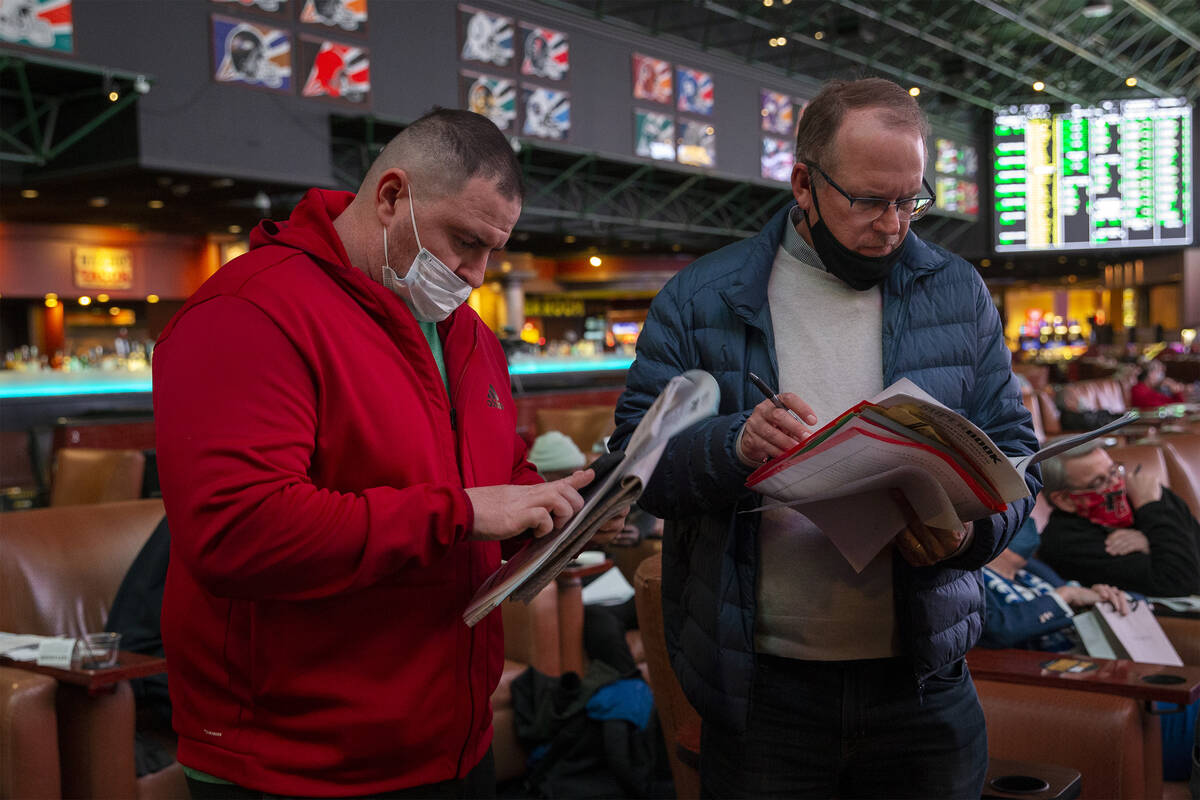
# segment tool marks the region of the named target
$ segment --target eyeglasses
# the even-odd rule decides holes
[[[824,170],[814,163],[805,162],[808,167],[816,169],[828,184],[848,200],[851,214],[863,222],[874,221],[884,214],[890,206],[895,206],[898,217],[902,220],[915,220],[921,218],[932,206],[935,200],[933,189],[923,177],[922,184],[929,195],[893,200],[871,197],[857,197],[850,194],[837,184]]]
[[[1089,482],[1086,486],[1080,487],[1067,487],[1073,491],[1098,491],[1112,485],[1115,481],[1124,477],[1125,473],[1125,468],[1123,464],[1118,463],[1114,463],[1105,475],[1099,476]]]

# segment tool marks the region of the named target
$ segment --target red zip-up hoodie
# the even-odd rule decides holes
[[[353,199],[350,193],[311,190],[285,223],[264,222],[251,234],[252,251],[220,268],[171,320],[157,343],[153,365],[158,467],[173,542],[162,619],[180,763],[241,785],[282,795],[339,796],[373,793],[465,776],[491,744],[491,696],[503,666],[503,640],[499,613],[468,629],[460,618],[474,591],[500,563],[500,544],[469,541],[474,515],[464,487],[540,481],[518,436],[505,358],[497,338],[466,305],[438,326],[450,388],[449,396],[425,338],[405,303],[351,264],[331,223]]]

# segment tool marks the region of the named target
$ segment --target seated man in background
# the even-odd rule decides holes
[[[1135,469],[1127,474],[1122,465],[1116,464],[1099,442],[1090,442],[1043,463],[1044,493],[1055,508],[1043,530],[1039,557],[1064,577],[1086,585],[1110,584],[1150,596],[1179,596],[1200,592],[1200,527],[1183,500],[1159,483],[1155,475]]]
[[[1039,543],[1035,520],[1028,518],[1006,548],[999,556],[983,568],[986,610],[980,646],[991,648],[1014,648],[1050,651],[1064,651],[1078,648],[1080,643],[1074,629],[1075,610],[1089,608],[1101,602],[1109,602],[1123,615],[1129,613],[1129,602],[1124,592],[1108,584],[1096,584],[1090,587],[1069,584],[1046,564],[1033,557]]]
[[[1122,616],[1131,611],[1131,599],[1124,591],[1106,584],[1096,584],[1090,587],[1069,584],[1046,564],[1033,557],[1040,543],[1035,521],[1029,517],[1018,531],[1006,549],[983,569],[986,611],[980,646],[990,648],[1012,648],[1059,652],[1071,651],[1083,654],[1085,650],[1072,622],[1076,612],[1104,602],[1110,603]],[[1200,704],[1198,700],[1180,714],[1164,714],[1161,718],[1164,781],[1186,781],[1193,772],[1191,753],[1196,717]]]
[[[1165,366],[1160,361],[1151,361],[1139,370],[1137,381],[1131,389],[1131,402],[1134,407],[1142,409],[1159,407],[1185,401],[1184,386],[1166,376]]]

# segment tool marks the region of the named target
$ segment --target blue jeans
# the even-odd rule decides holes
[[[988,764],[985,719],[967,668],[962,660],[941,670],[927,681],[922,702],[910,664],[901,659],[830,662],[802,661],[759,655],[747,731],[741,734],[708,722],[703,723],[700,759],[702,795],[707,798],[797,798],[980,798]]]

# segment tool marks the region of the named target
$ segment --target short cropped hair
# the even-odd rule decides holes
[[[833,142],[845,115],[849,111],[867,108],[880,109],[888,126],[916,131],[924,141],[928,141],[929,131],[928,121],[914,98],[904,89],[894,82],[881,78],[866,78],[852,81],[834,80],[827,82],[804,110],[798,126],[795,153],[796,163],[814,163],[827,170],[837,167]]]
[[[1073,489],[1068,484],[1066,477],[1067,462],[1089,455],[1096,450],[1104,447],[1103,439],[1094,439],[1041,463],[1041,468],[1043,483],[1043,492],[1048,495],[1054,492]]]
[[[418,185],[417,191],[438,197],[460,192],[468,180],[477,177],[493,180],[499,192],[507,198],[524,201],[524,190],[519,163],[509,142],[493,122],[486,117],[470,111],[436,107],[431,111],[412,123],[391,140],[372,164],[363,182],[363,189],[372,190],[386,169],[397,168],[405,170]]]

